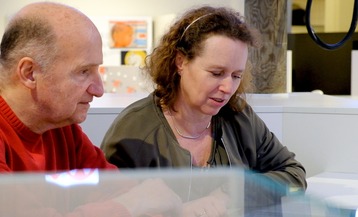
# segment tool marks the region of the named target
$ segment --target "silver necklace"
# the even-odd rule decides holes
[[[210,126],[211,124],[211,119],[205,129],[198,135],[196,136],[191,136],[185,135],[177,128],[175,123],[175,119],[170,110],[169,108],[168,110],[169,114],[171,117],[173,122],[173,126],[176,131],[180,137],[181,136],[182,138],[189,139],[197,139],[201,137]]]

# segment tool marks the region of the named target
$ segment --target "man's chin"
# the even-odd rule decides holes
[[[86,114],[85,116],[79,119],[78,118],[77,124],[81,124],[82,123],[86,120],[87,116]]]
[[[78,114],[73,117],[72,116],[72,121],[70,121],[74,124],[80,124],[84,122],[86,120],[87,116],[87,112],[83,114]]]

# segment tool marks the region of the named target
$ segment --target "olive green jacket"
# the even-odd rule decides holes
[[[209,163],[213,166],[242,166],[249,169],[286,184],[300,188],[306,189],[305,169],[295,158],[294,153],[290,152],[275,136],[248,104],[241,112],[235,112],[226,107],[222,108],[220,112],[212,118],[214,139],[212,155]],[[192,167],[191,156],[189,152],[180,146],[160,107],[157,106],[152,93],[149,96],[134,103],[123,110],[114,121],[107,132],[101,145],[107,159],[120,168],[174,167],[176,168],[181,167],[185,168]]]

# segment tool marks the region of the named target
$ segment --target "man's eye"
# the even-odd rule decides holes
[[[219,72],[213,72],[214,71],[210,72],[213,73],[211,74],[215,76],[219,76],[223,73]]]

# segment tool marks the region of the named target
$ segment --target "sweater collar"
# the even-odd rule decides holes
[[[0,115],[16,132],[22,139],[27,140],[37,140],[41,135],[38,134],[30,130],[16,115],[7,103],[3,98],[4,97],[0,96]]]

